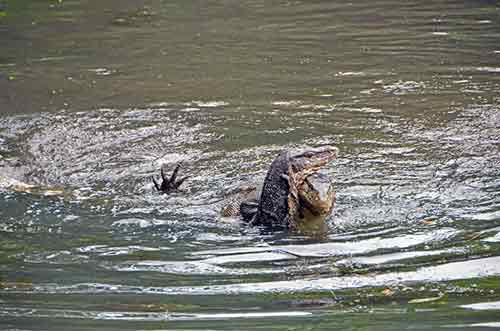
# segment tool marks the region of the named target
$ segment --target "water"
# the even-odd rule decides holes
[[[1,330],[67,330],[68,325],[80,330],[363,330],[440,329],[488,330],[499,327],[500,291],[500,27],[498,4],[494,1],[459,2],[363,1],[352,3],[324,1],[176,1],[146,2],[108,0],[100,3],[8,1],[0,5],[0,103],[0,322]],[[300,145],[338,145],[341,156],[324,170],[334,179],[338,198],[326,237],[317,238],[284,233],[266,233],[218,215],[227,194],[245,184],[262,181],[267,167],[280,150]],[[183,192],[163,197],[152,190],[151,176],[158,176],[161,165],[170,172],[181,161],[187,179]]]

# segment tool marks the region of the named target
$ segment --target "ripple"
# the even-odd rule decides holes
[[[196,145],[209,136],[202,137],[203,125],[189,126],[182,123],[181,117],[177,116],[175,124],[169,119],[169,115],[160,109],[138,109],[131,111],[123,111],[111,109],[100,109],[96,111],[75,113],[60,112],[49,121],[42,114],[40,127],[33,127],[27,138],[27,145],[30,155],[28,163],[32,166],[31,171],[38,175],[33,179],[44,185],[51,183],[62,183],[97,186],[102,182],[117,181],[123,178],[130,182],[137,170],[146,166],[155,171],[164,162],[178,162],[181,154],[182,160],[186,160],[186,144],[195,132],[199,132],[196,139]],[[168,140],[168,150],[159,150]],[[197,153],[196,149],[191,149],[193,158]],[[183,115],[186,120],[191,115]],[[143,169],[138,174],[144,176]],[[110,186],[107,190],[114,191]],[[119,145],[120,151],[115,150]]]
[[[296,244],[292,245],[274,245],[267,247],[243,248],[223,250],[209,250],[194,252],[193,255],[218,255],[239,254],[229,258],[236,262],[239,258],[243,261],[258,261],[262,258],[270,251],[281,252],[292,256],[309,257],[329,257],[333,256],[369,254],[381,250],[409,248],[442,240],[448,240],[459,235],[462,232],[449,228],[443,228],[428,233],[412,234],[397,237],[381,238],[371,238],[363,240],[348,242],[331,243],[300,245]],[[267,255],[267,258],[274,256],[281,259],[285,256],[281,254],[275,255]],[[262,255],[255,254],[261,252]],[[253,254],[244,254],[249,252]]]
[[[88,263],[90,257],[79,254],[75,254],[70,251],[58,251],[60,252],[48,253],[39,253],[30,255],[25,257],[25,262],[32,263],[43,263],[64,265],[65,264],[69,264]]]
[[[436,31],[437,32],[432,32],[432,35],[441,36],[446,36],[450,34],[448,32]]]
[[[500,243],[500,232],[495,235],[494,236],[483,239],[482,240],[483,242],[496,243]]]
[[[490,221],[499,220],[500,218],[500,210],[496,210],[498,211],[486,212],[477,212],[473,214],[467,214],[460,216],[467,220],[474,221]]]
[[[423,82],[411,81],[398,81],[398,82],[391,84],[382,86],[385,93],[388,93],[398,95],[402,95],[415,92],[422,89],[426,87],[425,83]]]
[[[464,305],[459,306],[462,308],[476,310],[500,310],[500,301],[495,301],[497,302],[486,302]]]
[[[355,72],[349,71],[351,72],[339,72],[334,75],[337,76],[341,76],[339,77],[346,76],[364,76],[367,74],[364,72]]]
[[[445,328],[500,328],[500,322],[486,322],[484,323],[480,323],[462,324],[444,325]]]
[[[116,70],[112,70],[105,68],[97,68],[93,69],[88,69],[88,71],[93,72],[97,75],[100,76],[108,76],[116,72],[114,71]]]
[[[72,310],[66,309],[46,309],[40,308],[30,309],[14,307],[4,307],[0,312],[0,316],[11,317],[34,317],[38,318],[43,317],[70,319],[86,319],[97,320],[120,321],[139,321],[146,322],[161,321],[218,320],[245,319],[264,318],[280,318],[285,317],[289,318],[300,317],[305,317],[313,315],[311,312],[295,311],[256,312],[226,313],[193,313],[195,314],[168,312],[168,311],[156,313],[136,312],[127,312],[129,311],[117,312]]]
[[[476,70],[478,71],[487,72],[496,73],[500,73],[500,67],[477,67]]]
[[[256,269],[242,267],[233,269],[221,267],[210,261],[195,261],[191,262],[187,261],[150,261],[145,260],[136,263],[130,262],[123,263],[112,267],[108,267],[109,269],[124,272],[157,272],[181,275],[201,275],[205,276],[212,275],[257,275],[272,274],[281,272],[283,271],[277,270],[260,268]]]
[[[467,253],[469,249],[461,248],[451,248],[453,249],[438,250],[403,252],[388,254],[370,256],[362,257],[354,257],[340,260],[336,262],[336,264],[349,266],[354,264],[359,266],[378,265],[397,262],[404,263],[401,261],[424,257],[439,256],[443,255],[454,256]]]
[[[229,104],[228,102],[222,101],[191,101],[193,102],[189,104],[193,104],[196,105],[200,107],[213,108],[218,108],[224,106],[228,106]]]
[[[119,285],[84,283],[66,286],[54,284],[34,285],[29,291],[4,289],[3,292],[27,293],[32,292],[36,293],[95,294],[113,293],[179,295],[233,295],[240,294],[304,292],[308,293],[312,292],[351,289],[367,287],[396,286],[400,284],[415,284],[433,282],[439,282],[496,276],[500,276],[500,257],[491,257],[466,261],[446,263],[439,265],[419,268],[415,271],[397,272],[391,272],[383,274],[363,275],[352,275],[341,277],[331,277],[315,279],[297,279],[289,281],[282,281],[220,285],[181,287],[150,287]]]
[[[242,313],[226,313],[204,314],[194,314],[192,315],[194,319],[221,319],[250,318],[262,318],[285,317],[300,317],[309,316],[313,314],[311,312],[291,311],[285,311],[283,312],[264,312]],[[189,318],[189,315],[185,316]]]
[[[120,228],[131,227],[135,227],[144,228],[153,227],[161,225],[170,225],[174,222],[170,221],[152,219],[148,219],[128,218],[127,219],[123,219],[115,221],[110,226]],[[137,209],[132,210],[127,210],[125,213],[131,214],[141,212],[147,213],[151,211],[145,208]]]

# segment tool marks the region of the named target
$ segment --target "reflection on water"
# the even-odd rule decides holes
[[[0,325],[7,329],[32,329],[35,323],[52,330],[64,329],[69,321],[83,329],[233,329],[235,321],[243,329],[287,329],[314,325],[321,329],[374,329],[434,328],[438,326],[456,328],[495,327],[498,323],[500,207],[500,130],[498,58],[499,35],[495,5],[451,2],[438,4],[371,2],[262,3],[253,1],[193,4],[169,2],[138,8],[136,2],[121,2],[119,13],[111,0],[94,9],[76,1],[65,1],[46,8],[39,4],[14,9],[8,2],[6,17],[0,17],[0,28],[11,52],[0,55]],[[220,216],[219,211],[227,196],[241,186],[261,182],[269,164],[281,149],[295,146],[338,145],[341,155],[323,171],[333,178],[338,198],[326,238],[319,239],[287,233],[268,233]],[[189,177],[183,191],[168,196],[155,193],[151,180],[163,165],[169,172],[181,161],[183,173]],[[34,35],[43,36],[46,47],[34,41]],[[35,9],[47,14],[31,18]],[[25,42],[33,46],[22,52]]]

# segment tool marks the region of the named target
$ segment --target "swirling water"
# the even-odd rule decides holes
[[[111,9],[116,0],[96,6],[75,1],[64,2],[45,7],[46,13],[24,23],[28,14],[41,9],[34,3],[16,18],[15,12],[0,21],[10,52],[0,55],[2,97],[0,127],[0,328],[7,330],[101,329],[106,330],[275,330],[472,329],[498,328],[500,303],[500,130],[499,23],[497,3],[448,1],[436,3],[378,1],[357,3],[229,1],[207,3],[161,2],[139,7],[133,2],[121,2],[121,10]],[[323,170],[334,179],[338,199],[325,237],[317,238],[287,233],[268,233],[219,216],[219,210],[228,194],[242,185],[262,181],[268,165],[280,150],[298,145],[338,145],[340,157]],[[166,197],[153,191],[151,180],[162,166],[170,170],[180,161],[188,178],[183,191]],[[50,50],[34,37],[41,34]],[[33,46],[22,50],[23,42]]]

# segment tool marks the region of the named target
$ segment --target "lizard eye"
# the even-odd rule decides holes
[[[309,158],[315,155],[314,154],[314,153],[310,151],[307,151],[303,153],[295,156],[295,158],[299,159],[300,158]]]

